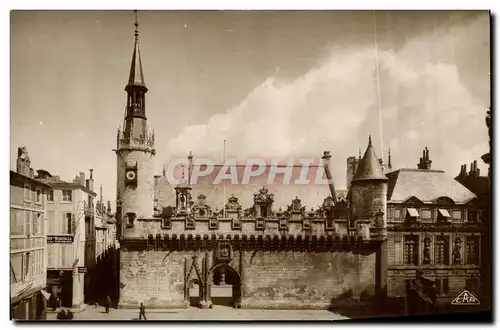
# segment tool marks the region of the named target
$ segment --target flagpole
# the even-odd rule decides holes
[[[226,182],[224,179],[223,188],[223,217],[226,218],[225,206],[226,202]],[[226,153],[226,141],[224,138],[223,153],[223,164],[222,169],[224,169]]]
[[[380,86],[379,69],[378,46],[377,39],[376,16],[376,12],[377,11],[373,10],[373,16],[374,38],[375,57],[376,65],[376,72],[377,94],[377,102],[378,108],[379,126],[380,136],[381,152],[381,156],[383,160],[384,158],[383,135],[382,117],[381,108],[381,97]]]

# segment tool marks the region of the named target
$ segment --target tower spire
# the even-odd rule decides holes
[[[134,28],[135,26],[134,34],[135,38],[134,47],[129,78],[127,88],[130,86],[138,86],[146,88],[145,84],[139,47],[139,24],[137,10],[134,10]]]
[[[137,10],[134,10],[134,18],[135,34],[135,38],[136,42],[138,41],[139,33],[138,29],[139,27],[139,23],[138,19]]]

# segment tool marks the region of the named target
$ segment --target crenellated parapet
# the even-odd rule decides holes
[[[386,235],[383,225],[383,212],[375,214],[362,225],[362,218],[356,223],[357,227],[351,226],[350,215],[350,209],[345,201],[340,201],[335,204],[330,196],[326,197],[322,205],[309,210],[303,206],[299,197],[295,197],[285,209],[272,210],[273,196],[267,189],[262,188],[255,194],[254,205],[250,209],[244,210],[235,196],[229,197],[225,205],[225,212],[217,209],[212,210],[205,195],[199,194],[190,208],[186,207],[188,187],[180,186],[176,188],[178,192],[178,207],[164,207],[156,212],[156,217],[136,219],[128,229],[127,238],[143,240],[153,237],[180,237],[181,235],[197,237],[209,237],[222,235],[231,239],[247,237],[273,237],[291,239],[302,239],[306,237],[316,237],[318,241],[322,238],[351,237],[359,237],[364,240],[378,240]]]

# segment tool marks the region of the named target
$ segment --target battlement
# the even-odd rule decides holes
[[[374,225],[376,219],[365,219],[357,221],[355,226],[351,226],[348,216],[341,216],[333,218],[327,218],[317,214],[307,214],[302,214],[282,216],[278,217],[274,216],[266,218],[251,216],[244,216],[240,214],[228,214],[225,218],[213,215],[204,217],[194,217],[189,214],[185,216],[174,216],[170,218],[153,217],[136,219],[131,222],[125,222],[124,229],[127,238],[146,240],[157,236],[161,239],[173,239],[183,237],[191,237],[200,239],[204,237],[207,239],[213,236],[231,240],[238,239],[256,240],[268,238],[274,240],[310,240],[321,245],[325,244],[324,240],[346,239],[351,240],[352,238],[364,240],[386,240],[385,228],[379,228]]]

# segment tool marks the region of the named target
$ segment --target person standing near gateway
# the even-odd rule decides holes
[[[145,307],[143,303],[141,301],[140,305],[140,309],[139,320],[143,319],[141,318],[144,317],[144,320],[148,320],[146,318],[145,311]]]

